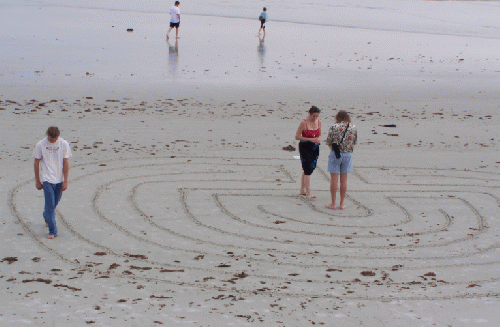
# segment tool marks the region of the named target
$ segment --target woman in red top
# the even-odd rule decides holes
[[[308,198],[317,198],[310,193],[310,179],[312,173],[316,167],[317,161],[319,154],[319,147],[321,140],[321,122],[318,118],[321,111],[316,106],[312,106],[309,111],[309,117],[303,120],[300,124],[296,133],[295,139],[300,141],[299,144],[299,151],[302,164],[303,172],[301,180],[300,195],[304,195]]]

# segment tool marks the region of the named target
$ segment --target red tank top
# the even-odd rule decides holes
[[[302,137],[313,138],[319,137],[319,128],[315,130],[311,130],[307,129],[302,132]],[[306,129],[307,127],[307,120],[306,122]]]

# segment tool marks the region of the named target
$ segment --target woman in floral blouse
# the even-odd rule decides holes
[[[330,205],[325,206],[330,209],[336,209],[336,195],[338,186],[339,174],[340,176],[340,202],[339,209],[345,209],[346,207],[344,203],[347,189],[347,174],[353,172],[352,159],[352,152],[357,140],[357,128],[351,123],[349,115],[346,111],[340,110],[336,116],[336,123],[330,127],[326,143],[332,150],[329,156],[328,165],[328,170],[331,174],[331,182],[330,189],[332,201]],[[340,154],[340,158],[336,158],[335,154],[332,147],[333,142],[339,144]]]

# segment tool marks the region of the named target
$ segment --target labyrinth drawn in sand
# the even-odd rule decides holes
[[[44,196],[34,191],[33,181],[27,181],[12,190],[9,199],[12,210],[19,221],[43,249],[53,254],[54,258],[93,271],[98,279],[111,275],[181,285],[189,288],[255,294],[385,300],[396,299],[437,299],[498,296],[500,261],[500,215],[499,174],[450,170],[384,167],[357,167],[349,179],[347,210],[329,210],[323,207],[329,202],[328,174],[319,168],[314,174],[313,185],[318,199],[310,201],[297,195],[300,164],[297,160],[205,157],[177,157],[117,160],[81,165],[72,168],[70,185],[58,212],[59,237],[54,241],[45,240],[46,229],[40,214]]]

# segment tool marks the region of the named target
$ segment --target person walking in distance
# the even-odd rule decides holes
[[[175,1],[174,5],[170,8],[170,13],[171,17],[170,22],[170,27],[167,33],[167,41],[169,38],[169,34],[174,27],[176,30],[176,39],[179,39],[178,32],[179,32],[180,20],[180,11],[179,7],[180,3],[179,1]]]
[[[62,192],[66,190],[68,186],[68,181],[69,167],[68,158],[72,156],[71,150],[68,142],[60,137],[60,130],[53,126],[48,128],[46,133],[47,137],[37,143],[33,152],[34,162],[34,170],[36,185],[36,189],[44,191],[45,205],[43,215],[46,225],[49,229],[48,239],[52,239],[57,236],[57,229],[55,217],[55,209],[59,202],[62,196]]]
[[[265,28],[265,24],[268,20],[267,10],[266,7],[264,7],[262,12],[259,17],[259,18],[261,25],[258,34],[260,37],[262,30],[264,38],[266,34]]]

